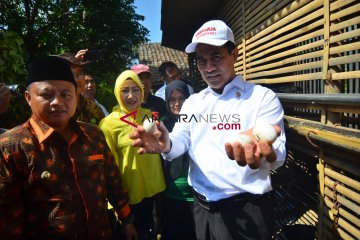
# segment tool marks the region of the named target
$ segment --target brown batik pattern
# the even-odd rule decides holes
[[[0,137],[0,233],[1,239],[81,239],[85,237],[89,239],[108,239],[110,235],[110,229],[106,213],[107,207],[107,198],[114,207],[121,219],[128,217],[130,213],[128,205],[128,196],[122,185],[119,170],[107,145],[100,129],[92,124],[71,122],[72,127],[76,133],[68,144],[60,135],[47,125],[34,117],[22,125],[8,131]]]
[[[81,96],[79,105],[77,106],[76,111],[73,117],[75,119],[79,121],[90,123],[97,125],[100,123],[100,122],[105,116],[103,112],[96,102],[92,99]]]

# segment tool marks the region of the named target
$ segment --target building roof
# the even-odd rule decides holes
[[[188,57],[185,52],[166,47],[160,45],[160,43],[145,43],[139,46],[138,55],[139,63],[145,64],[149,65],[152,75],[153,81],[153,85],[154,89],[160,87],[163,83],[158,72],[158,68],[163,62],[170,61],[174,62],[178,67],[180,71],[183,78],[187,78],[189,70]]]

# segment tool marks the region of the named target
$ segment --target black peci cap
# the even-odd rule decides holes
[[[50,80],[58,80],[67,81],[73,83],[76,87],[77,85],[72,72],[66,60],[58,57],[52,56],[45,56],[43,57],[39,57],[33,60],[29,65],[29,70],[26,85],[27,86],[34,82],[38,82]]]

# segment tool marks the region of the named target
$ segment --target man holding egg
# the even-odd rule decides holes
[[[158,130],[155,134],[146,133],[143,128],[135,129],[130,136],[133,140],[132,145],[140,147],[138,153],[162,152],[165,160],[170,160],[188,151],[191,158],[188,182],[193,188],[195,197],[194,212],[197,239],[270,239],[272,234],[273,215],[272,208],[273,204],[266,195],[272,190],[270,176],[270,171],[280,167],[284,162],[286,155],[283,119],[283,110],[280,102],[275,93],[267,88],[244,81],[240,75],[236,75],[234,65],[237,59],[238,52],[231,29],[223,21],[213,20],[207,22],[196,31],[190,44],[184,49],[188,53],[195,53],[195,57],[199,71],[208,87],[200,92],[191,96],[184,102],[180,114],[187,116],[199,116],[233,114],[239,114],[241,129],[220,130],[213,128],[207,121],[180,121],[176,123],[173,131],[169,134],[162,124],[157,124]]]

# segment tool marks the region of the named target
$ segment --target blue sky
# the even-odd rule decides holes
[[[137,6],[135,10],[137,14],[142,15],[146,18],[145,19],[141,24],[147,28],[150,31],[149,36],[150,42],[161,42],[162,31],[160,29],[161,7],[161,0],[135,0],[133,5]]]

